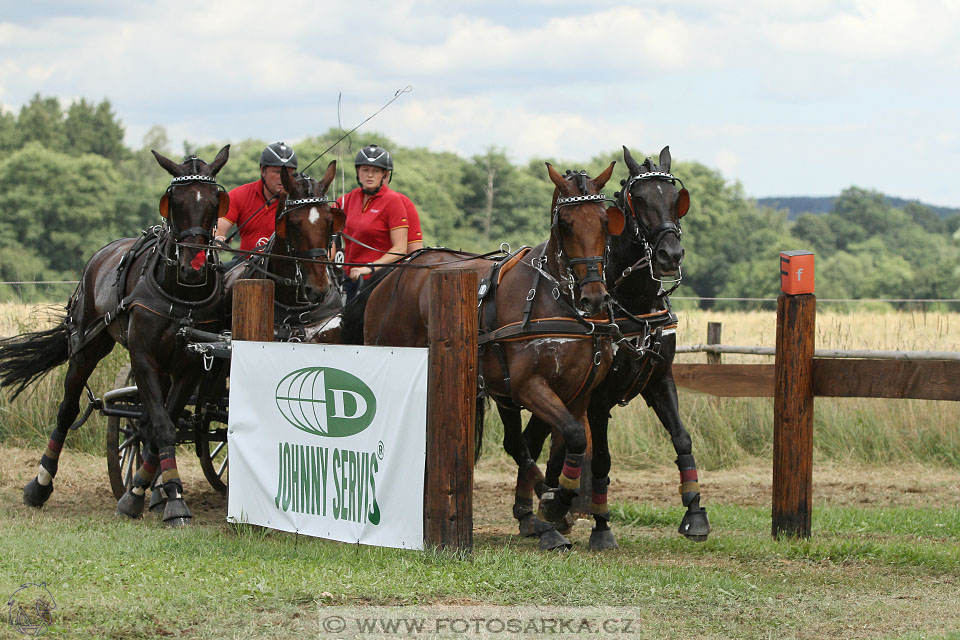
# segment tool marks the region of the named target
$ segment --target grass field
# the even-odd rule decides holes
[[[574,550],[563,556],[538,552],[534,540],[517,538],[509,507],[513,473],[508,464],[492,459],[480,464],[475,489],[475,552],[464,559],[434,552],[409,552],[348,545],[225,523],[225,499],[206,488],[194,461],[187,456],[182,470],[197,524],[188,530],[167,531],[153,515],[137,523],[115,519],[100,457],[78,453],[67,455],[51,501],[41,512],[20,505],[20,487],[34,472],[34,451],[5,447],[0,472],[0,593],[7,595],[26,582],[45,582],[58,607],[49,637],[158,638],[344,637],[322,633],[321,625],[328,616],[451,615],[467,606],[473,615],[498,616],[519,605],[561,609],[567,616],[609,616],[597,606],[615,607],[640,623],[628,637],[777,638],[960,638],[960,472],[910,467],[895,471],[880,468],[817,467],[812,539],[803,541],[770,538],[769,467],[703,473],[703,487],[714,530],[706,543],[691,543],[675,533],[681,514],[676,497],[675,468],[615,472],[611,496],[620,549],[600,555],[585,551],[590,524],[582,521],[573,531]],[[20,637],[6,625],[0,625],[0,637]]]

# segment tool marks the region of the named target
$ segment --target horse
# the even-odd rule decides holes
[[[552,200],[550,238],[533,249],[525,248],[492,265],[490,260],[438,250],[427,250],[411,255],[378,282],[363,303],[363,342],[391,346],[427,346],[429,301],[428,282],[430,269],[447,265],[476,272],[480,278],[480,352],[478,363],[482,390],[496,401],[504,426],[504,446],[532,487],[544,478],[522,437],[521,407],[528,409],[562,434],[567,447],[559,490],[555,491],[550,521],[539,521],[540,549],[569,549],[570,543],[551,523],[569,510],[579,482],[580,467],[587,444],[584,416],[591,388],[605,376],[613,358],[612,347],[604,332],[610,321],[601,315],[610,300],[604,281],[604,252],[608,234],[621,233],[625,217],[616,207],[606,208],[601,190],[611,176],[615,162],[592,180],[584,172],[560,174],[547,162],[547,170],[555,189]],[[482,402],[478,405],[478,425],[482,425]],[[343,323],[354,311],[349,302]]]
[[[223,321],[223,274],[210,242],[218,218],[226,214],[230,199],[215,178],[229,158],[229,145],[222,148],[211,165],[192,155],[179,164],[153,150],[157,162],[173,177],[158,206],[164,223],[144,232],[140,238],[119,239],[98,250],[84,266],[78,287],[69,300],[63,320],[54,328],[0,340],[0,386],[13,387],[12,400],[32,382],[60,364],[68,362],[56,423],[40,462],[37,474],[23,489],[23,501],[29,506],[42,507],[52,494],[60,454],[69,429],[81,426],[92,408],[76,424],[81,393],[94,368],[119,342],[129,351],[133,374],[144,406],[143,431],[153,446],[145,447],[143,465],[138,469],[132,487],[118,500],[117,513],[135,518],[142,515],[145,490],[159,469],[167,498],[162,519],[169,526],[188,526],[193,518],[185,501],[175,455],[176,428],[172,417],[178,417],[203,372],[200,356],[183,349],[183,328],[191,327],[217,332]]]
[[[649,158],[639,164],[624,145],[624,159],[630,174],[616,197],[617,206],[626,214],[628,232],[610,237],[607,270],[615,279],[608,287],[619,309],[617,323],[624,334],[633,324],[635,337],[630,342],[621,342],[607,376],[594,388],[587,411],[592,438],[592,489],[591,510],[595,523],[590,539],[590,550],[604,550],[618,547],[609,525],[610,517],[607,499],[611,461],[607,436],[611,409],[618,404],[625,405],[639,394],[651,406],[670,435],[677,457],[675,461],[680,473],[680,491],[682,503],[687,509],[678,528],[679,533],[694,541],[705,541],[711,529],[705,508],[701,507],[698,474],[690,436],[679,415],[678,400],[672,369],[676,346],[676,317],[670,310],[669,295],[680,284],[682,255],[680,220],[689,208],[690,196],[680,180],[670,173],[671,159],[669,147],[662,149],[657,165]],[[514,508],[522,535],[533,535],[533,514],[523,479],[519,477]],[[538,456],[551,426],[535,415],[529,422],[524,434],[528,448]],[[553,448],[547,468],[546,486],[558,487],[563,459],[563,446]]]
[[[335,332],[342,300],[326,263],[331,236],[342,231],[346,217],[341,209],[330,204],[325,192],[336,177],[336,161],[331,161],[320,182],[302,173],[294,178],[283,172],[281,176],[285,194],[281,196],[276,213],[276,231],[262,253],[239,264],[226,274],[228,311],[234,284],[238,279],[271,279],[276,283],[274,305],[275,333],[277,340],[311,342],[321,339],[320,334]]]

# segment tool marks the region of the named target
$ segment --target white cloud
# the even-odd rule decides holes
[[[152,124],[165,125],[172,141],[200,143],[253,138],[290,140],[319,133],[336,124],[337,93],[343,92],[343,126],[348,129],[378,109],[396,90],[410,83],[415,87],[365,128],[382,131],[399,143],[473,155],[491,146],[505,147],[516,161],[539,155],[581,160],[622,145],[655,150],[669,143],[679,159],[699,159],[719,168],[753,194],[829,192],[853,183],[869,184],[885,171],[884,154],[922,150],[930,179],[915,189],[937,188],[936,201],[960,205],[960,186],[952,178],[958,143],[953,107],[960,99],[952,81],[960,64],[960,6],[956,1],[810,0],[748,0],[726,5],[707,0],[680,0],[666,5],[622,3],[610,0],[572,5],[555,1],[469,0],[458,3],[417,0],[327,5],[301,0],[272,5],[253,0],[210,0],[201,4],[180,0],[159,5],[93,0],[78,2],[19,4],[0,17],[0,103],[15,112],[34,95],[110,100],[135,146]],[[828,172],[809,168],[820,157],[842,159]]]

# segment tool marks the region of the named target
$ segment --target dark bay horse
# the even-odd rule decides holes
[[[589,542],[592,550],[616,548],[616,541],[610,528],[607,492],[611,462],[607,436],[611,409],[618,404],[624,405],[639,394],[651,406],[669,434],[677,455],[682,503],[687,508],[678,532],[693,540],[705,540],[710,531],[706,510],[701,507],[697,468],[692,451],[691,438],[680,417],[676,387],[671,373],[676,345],[676,318],[670,310],[669,295],[679,283],[682,257],[680,219],[689,209],[690,195],[670,172],[671,158],[668,146],[661,151],[658,166],[649,158],[638,164],[625,146],[624,159],[631,175],[617,195],[617,204],[626,214],[626,232],[610,238],[607,270],[610,275],[608,287],[614,299],[620,328],[625,334],[632,325],[634,338],[620,344],[609,372],[593,391],[587,411],[592,437],[592,512],[596,523]],[[519,478],[513,515],[520,520],[521,534],[533,535],[533,516],[525,487]],[[549,424],[534,415],[524,433],[527,445],[537,455],[551,429]],[[556,487],[562,482],[563,446],[554,448],[547,466],[546,486]]]
[[[332,235],[342,231],[346,214],[327,199],[326,192],[336,175],[336,161],[332,161],[319,181],[301,173],[295,179],[284,172],[280,175],[286,194],[282,196],[277,206],[275,232],[262,254],[239,264],[228,272],[226,278],[229,305],[233,284],[243,278],[269,278],[275,282],[274,314],[276,338],[283,341],[293,340],[307,342],[315,340],[318,333],[334,323],[341,307],[340,292],[333,282],[328,265],[322,262],[327,260]]]
[[[505,426],[504,446],[532,488],[544,479],[522,436],[521,408],[526,408],[563,435],[567,448],[551,520],[559,519],[570,507],[579,485],[580,466],[588,442],[584,418],[591,388],[605,376],[614,355],[610,341],[603,337],[609,319],[602,315],[610,300],[604,281],[604,254],[608,234],[621,233],[624,223],[623,213],[612,207],[607,211],[600,191],[612,175],[613,164],[592,180],[584,172],[561,175],[547,163],[549,175],[556,188],[553,196],[550,240],[530,250],[522,250],[493,265],[490,260],[427,250],[404,261],[408,265],[450,266],[476,271],[481,279],[480,296],[481,353],[478,361],[484,392],[494,398]],[[428,282],[430,269],[398,268],[380,280],[366,301],[363,329],[365,343],[395,346],[427,346],[428,325]],[[566,549],[571,545],[550,522],[540,521],[537,531],[542,549]]]
[[[118,239],[100,250],[85,264],[78,287],[67,304],[65,319],[55,328],[5,339],[0,344],[0,385],[14,387],[14,398],[30,383],[65,361],[68,365],[57,420],[35,478],[24,487],[24,504],[41,507],[52,493],[61,449],[79,410],[79,401],[85,384],[99,361],[119,342],[129,350],[133,374],[145,409],[142,428],[152,446],[145,449],[144,459],[131,488],[118,502],[118,513],[137,517],[143,510],[144,491],[159,468],[167,498],[162,520],[173,527],[189,524],[192,517],[183,496],[175,455],[176,428],[171,416],[179,416],[203,371],[199,355],[186,353],[179,332],[186,326],[217,332],[223,321],[223,276],[215,253],[208,252],[214,226],[227,211],[229,198],[216,181],[216,175],[229,159],[229,144],[209,164],[192,155],[179,164],[153,151],[158,163],[173,177],[159,204],[164,223],[137,238]]]

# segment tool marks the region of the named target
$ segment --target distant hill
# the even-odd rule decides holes
[[[788,210],[788,218],[792,220],[804,213],[811,213],[816,214],[829,213],[837,196],[825,197],[794,196],[796,197],[778,197],[758,198],[757,203],[762,206]],[[886,200],[899,209],[910,202],[917,202],[933,211],[941,218],[945,218],[955,214],[960,213],[960,209],[954,208],[933,206],[925,203],[887,196]]]

